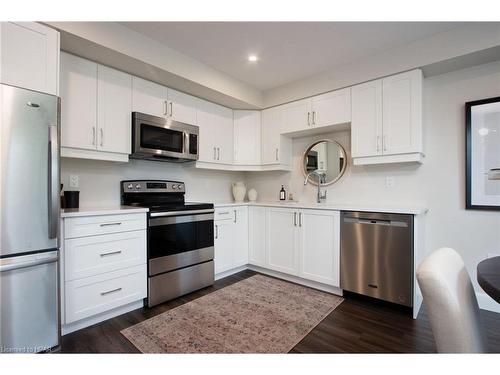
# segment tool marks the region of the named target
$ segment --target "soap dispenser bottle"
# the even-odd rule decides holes
[[[280,201],[285,201],[286,199],[286,192],[283,185],[282,185],[279,196],[280,196]]]

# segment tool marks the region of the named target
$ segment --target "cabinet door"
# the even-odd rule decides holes
[[[415,70],[408,72],[385,78],[382,80],[383,84],[383,154],[388,155],[415,152],[421,152],[422,124],[422,74],[420,70]]]
[[[167,88],[156,83],[136,77],[132,77],[132,84],[133,88],[132,93],[132,110],[138,112],[144,113],[160,117],[165,117],[167,113]]]
[[[338,211],[314,210],[304,210],[299,213],[300,241],[300,276],[307,279],[335,286],[339,286],[339,282],[340,264],[339,260],[340,248],[340,220]]]
[[[248,207],[237,207],[233,210],[234,218],[234,225],[235,239],[233,259],[233,267],[236,267],[248,264],[249,254],[249,242],[248,240],[249,236],[248,215]]]
[[[216,120],[217,106],[214,104],[200,99],[198,104],[197,115],[199,130],[199,162],[206,162],[215,163],[217,155],[216,143]]]
[[[291,209],[269,208],[267,211],[266,247],[267,257],[267,264],[268,268],[281,272],[294,275],[298,275],[298,257],[297,226],[298,216],[296,211]]]
[[[351,137],[352,157],[361,157],[382,155],[382,80],[377,80],[352,87],[352,108]]]
[[[348,88],[343,89],[317,96],[312,98],[311,103],[312,108],[311,121],[313,127],[320,127],[351,122],[351,89]]]
[[[56,30],[34,22],[2,22],[0,26],[0,82],[58,96],[59,56],[59,34]]]
[[[234,164],[243,165],[261,165],[261,111],[237,110],[232,113],[234,113]]]
[[[96,150],[97,130],[97,64],[93,62],[65,53],[61,53],[61,83],[60,87],[61,105],[61,146],[81,149]]]
[[[176,121],[182,122],[188,124],[197,125],[197,118],[196,114],[197,98],[189,95],[169,88],[168,91],[168,107],[167,112],[169,117]]]
[[[283,111],[278,107],[267,109],[262,111],[262,164],[266,165],[271,164],[276,164],[280,162],[280,135],[283,119]]]
[[[126,73],[100,65],[99,64],[98,69],[98,150],[110,152],[129,154],[131,150],[131,126],[132,92],[132,77]]]
[[[215,221],[214,228],[214,245],[215,249],[214,262],[215,274],[220,273],[233,268],[233,258],[234,246],[236,242],[236,234],[234,229],[235,225],[232,220]]]
[[[233,113],[232,109],[220,106],[216,106],[214,122],[216,129],[216,147],[217,149],[216,162],[224,164],[232,164],[234,159],[234,146]]]
[[[305,99],[290,103],[284,106],[284,119],[282,133],[287,133],[309,129],[312,125],[311,118],[311,99]]]
[[[266,267],[267,266],[266,245],[266,207],[249,207],[249,212],[248,216],[249,224],[249,263],[254,265]]]

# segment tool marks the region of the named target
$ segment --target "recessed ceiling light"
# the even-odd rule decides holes
[[[257,55],[252,54],[248,56],[248,61],[252,62],[256,62],[258,59]]]

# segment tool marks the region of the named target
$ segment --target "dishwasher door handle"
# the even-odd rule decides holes
[[[353,223],[357,224],[374,225],[389,226],[402,227],[408,227],[408,223],[401,221],[382,220],[378,219],[371,219],[355,218],[345,217],[344,220],[345,223]]]

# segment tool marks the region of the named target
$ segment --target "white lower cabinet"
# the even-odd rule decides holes
[[[334,286],[340,286],[339,274],[340,264],[340,214],[338,211],[316,210],[302,210],[299,214],[300,224],[299,229],[300,247],[299,276],[311,280]]]
[[[326,210],[302,209],[254,206],[249,208],[249,264],[290,275],[336,287],[340,286],[340,211]]]
[[[286,208],[268,208],[266,218],[266,241],[267,267],[273,270],[294,275],[298,275],[298,256],[297,225],[297,211]]]
[[[238,267],[248,263],[248,207],[244,206],[236,207],[224,207],[216,210],[214,224],[214,240],[215,254],[214,258],[215,268],[215,275]]]
[[[248,218],[249,224],[249,263],[255,265],[264,267],[267,263],[266,246],[266,207],[250,206]]]
[[[62,289],[62,304],[63,314],[62,319],[63,331],[69,332],[93,324],[108,317],[99,317],[99,314],[110,314],[115,309],[123,308],[129,304],[142,301],[147,295],[146,236],[146,213],[118,213],[114,214],[63,218],[62,229],[64,241],[61,251]]]

